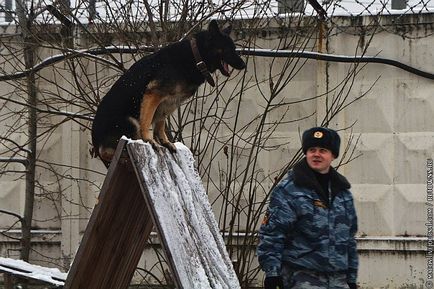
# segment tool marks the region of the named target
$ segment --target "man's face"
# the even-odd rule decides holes
[[[318,147],[310,147],[306,152],[307,164],[308,162],[309,167],[316,171],[317,172],[324,174],[328,172],[330,168],[331,164],[331,162],[335,159],[331,151],[327,149]]]

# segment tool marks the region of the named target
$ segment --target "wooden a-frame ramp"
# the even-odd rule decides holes
[[[221,288],[236,289],[240,286],[227,253],[204,188],[194,166],[194,160],[190,151],[184,145],[177,143],[177,153],[171,154],[164,147],[160,153],[156,153],[149,144],[139,141],[130,141],[123,139],[119,143],[117,150],[109,169],[96,205],[90,219],[81,243],[65,282],[64,289],[122,289],[128,287],[153,227],[156,228],[177,289],[194,289]]]

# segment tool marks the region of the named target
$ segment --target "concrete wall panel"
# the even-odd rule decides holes
[[[392,185],[353,185],[351,190],[355,199],[356,209],[358,215],[359,227],[358,236],[390,236],[394,235],[394,222],[395,224],[393,205],[394,207],[394,194]]]

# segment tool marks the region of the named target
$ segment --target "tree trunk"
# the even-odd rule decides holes
[[[31,245],[31,233],[33,214],[35,194],[35,181],[36,159],[36,154],[37,144],[36,140],[37,134],[37,114],[36,110],[37,100],[37,96],[35,84],[35,76],[32,72],[27,78],[26,83],[28,98],[28,125],[29,151],[27,155],[28,163],[26,174],[25,204],[24,209],[24,220],[22,228],[22,242],[21,259],[25,261],[29,260]],[[25,44],[25,64],[27,69],[32,67],[34,64],[34,55],[35,53],[34,48],[27,40]]]
[[[37,114],[36,110],[37,100],[37,96],[35,84],[35,73],[30,73],[26,80],[26,85],[28,104],[28,151],[27,156],[28,164],[26,170],[26,184],[25,195],[24,216],[22,224],[22,238],[21,259],[25,261],[29,260],[31,245],[31,231],[34,205],[36,156],[36,150],[37,146],[36,142],[37,130]],[[33,20],[31,17],[32,11],[27,15],[27,8],[21,0],[16,0],[16,10],[23,41],[25,68],[28,69],[33,67],[35,63],[35,41],[31,33],[31,28]],[[32,10],[33,6],[29,9]]]

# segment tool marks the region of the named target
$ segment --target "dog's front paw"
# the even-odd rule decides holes
[[[143,141],[148,142],[156,152],[160,152],[161,151],[160,146],[154,139],[143,139]]]
[[[169,142],[166,142],[162,143],[162,146],[166,147],[171,153],[176,153],[177,150],[175,145],[173,143]]]

